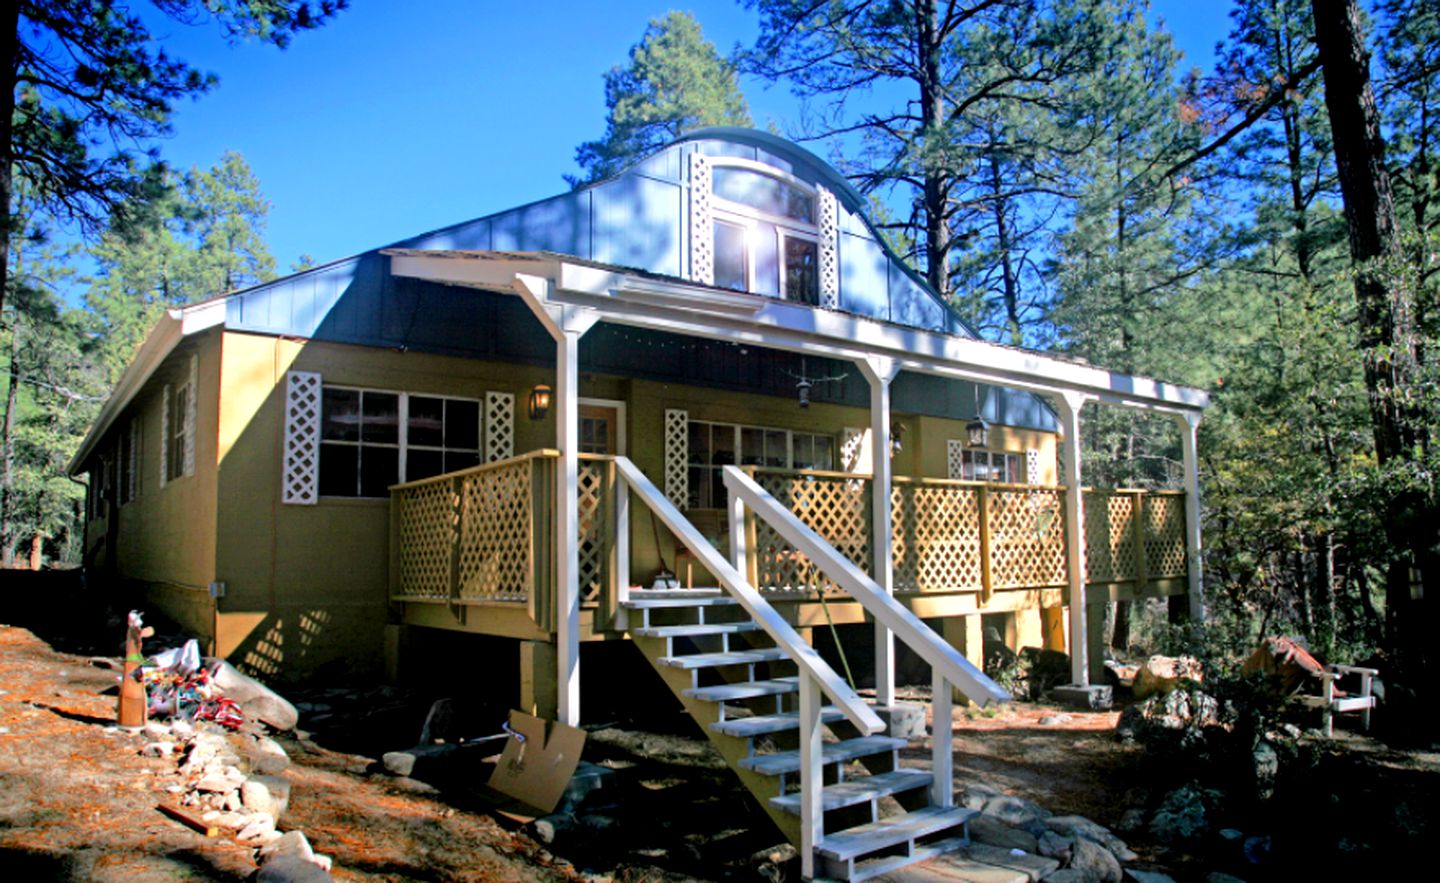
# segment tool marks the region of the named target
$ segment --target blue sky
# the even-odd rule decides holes
[[[722,52],[754,40],[758,16],[729,0],[494,3],[487,0],[425,0],[404,3],[352,0],[352,7],[322,29],[297,36],[287,51],[256,45],[227,46],[214,28],[162,23],[166,50],[221,78],[216,91],[177,110],[174,135],[160,145],[162,155],[177,167],[209,166],[227,149],[239,150],[252,165],[272,206],[267,239],[283,274],[303,252],[323,262],[472,217],[476,217],[561,192],[578,143],[601,136],[604,128],[603,72],[622,62],[649,22],[672,8],[689,9]],[[1227,33],[1229,3],[1222,0],[1155,0],[1152,4],[1186,55],[1185,66],[1210,67],[1215,42]],[[800,107],[784,88],[745,80],[744,90],[758,127],[774,119],[783,130],[797,122]]]

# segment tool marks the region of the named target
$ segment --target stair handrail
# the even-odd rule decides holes
[[[1010,695],[894,598],[757,483],[735,465],[722,466],[724,483],[733,497],[738,498],[852,597],[870,614],[932,666],[933,671],[958,688],[971,700],[983,708],[994,702],[1011,701]]]
[[[718,581],[721,585],[774,641],[798,667],[801,676],[811,678],[854,726],[864,733],[875,734],[886,728],[881,719],[768,602],[729,561],[725,559],[679,510],[627,456],[615,456],[614,461],[618,473],[626,486],[633,490]]]

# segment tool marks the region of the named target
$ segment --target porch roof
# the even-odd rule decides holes
[[[1176,413],[1197,413],[1209,405],[1209,395],[1202,389],[1111,371],[1074,359],[772,298],[724,289],[554,253],[392,248],[381,252],[390,258],[392,275],[519,295],[534,309],[542,309],[557,321],[578,313],[591,313],[603,321],[855,361],[877,358],[891,359],[900,369],[1006,386],[1042,395],[1071,392],[1111,404]]]

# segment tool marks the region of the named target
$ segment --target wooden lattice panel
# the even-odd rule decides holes
[[[318,478],[320,431],[322,412],[322,376],[317,373],[293,371],[287,374],[285,393],[285,413],[282,476],[282,503],[312,505],[318,502]]]
[[[186,476],[194,475],[196,462],[196,431],[198,400],[198,357],[192,353],[189,362],[189,369],[187,383],[188,390],[183,417],[183,430],[185,447],[183,453],[182,473]]]
[[[1038,449],[1026,449],[1026,483],[1030,485],[1038,485],[1042,484],[1041,476],[1040,457],[1040,453]]]
[[[947,441],[947,475],[949,479],[960,480],[964,478],[963,461],[964,444],[961,440],[951,439]]]
[[[1024,588],[1065,584],[1066,564],[1063,513],[1059,491],[1052,488],[1017,490],[996,488],[988,491],[989,536],[992,552],[991,576],[993,588]]]
[[[167,485],[169,468],[169,447],[171,443],[170,410],[173,391],[171,385],[167,384],[162,387],[162,400],[160,409],[161,423],[161,428],[159,444],[159,485],[162,489]]]
[[[853,473],[861,471],[865,437],[865,430],[853,427],[843,427],[842,432],[842,438],[840,448],[840,459],[842,471]]]
[[[982,572],[978,489],[966,486],[909,484],[895,484],[892,491],[892,537],[894,585],[897,592],[972,591],[982,588]]]
[[[698,152],[690,153],[689,163],[690,225],[690,257],[692,281],[707,285],[714,285],[714,267],[712,198],[713,192],[711,164],[708,157]]]
[[[443,599],[450,597],[450,565],[455,533],[455,511],[456,501],[452,481],[440,481],[408,488],[395,494],[391,504],[399,507],[399,582],[396,597]]]
[[[1134,518],[1137,494],[1093,490],[1084,496],[1086,531],[1086,561],[1087,581],[1103,583],[1134,579],[1137,571]]]
[[[515,422],[515,396],[510,393],[490,391],[486,393],[484,419],[485,456],[486,462],[492,462],[513,457]]]
[[[1153,494],[1146,497],[1144,509],[1144,536],[1147,570],[1152,578],[1184,577],[1187,573],[1184,528],[1184,496],[1177,494]]]
[[[756,481],[807,525],[863,571],[870,572],[871,560],[869,536],[870,490],[868,480],[787,473],[761,473],[756,474]],[[758,557],[758,588],[766,592],[837,590],[809,559],[796,550],[762,519],[756,519],[756,553]]]
[[[532,464],[528,459],[509,465],[470,473],[461,478],[458,565],[461,598],[469,600],[525,600],[530,592],[534,569],[533,564],[532,527],[533,520]]]
[[[688,411],[668,408],[665,413],[664,436],[665,465],[664,478],[666,497],[679,508],[685,509],[688,505]]]
[[[818,234],[820,306],[831,309],[838,309],[840,281],[838,250],[839,233],[838,204],[833,192],[820,186],[817,190],[818,196]]]
[[[579,585],[582,602],[593,602],[600,598],[606,575],[608,533],[605,523],[605,495],[607,463],[603,461],[580,461],[578,476],[579,548]]]

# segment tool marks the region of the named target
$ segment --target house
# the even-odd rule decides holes
[[[759,696],[799,694],[806,744],[822,717],[810,688],[863,733],[878,729],[870,707],[809,647],[806,637],[818,623],[874,623],[877,705],[893,705],[895,638],[925,658],[938,680],[983,703],[1003,696],[972,664],[979,661],[982,621],[1002,626],[1010,641],[1070,650],[1075,688],[1083,692],[1095,677],[1104,603],[1150,596],[1186,597],[1200,615],[1195,434],[1204,392],[980,340],[886,245],[866,216],[866,201],[831,167],[796,145],[756,130],[710,129],[692,133],[606,181],[171,312],[146,340],[70,466],[90,475],[86,560],[91,569],[143,587],[151,600],[208,642],[209,649],[263,675],[285,679],[326,665],[376,672],[434,629],[512,639],[521,660],[522,702],[565,721],[580,721],[579,684],[584,644],[633,639],[700,718],[725,725],[732,703]],[[1184,444],[1185,489],[1177,492],[1080,489],[1080,407],[1088,402],[1174,415]],[[833,874],[865,875],[834,839],[821,833],[808,795],[793,806],[767,807]],[[756,668],[792,664],[794,677],[756,681]],[[746,768],[744,750],[733,758],[743,776],[779,775],[783,803],[786,773]],[[776,646],[758,649],[738,636],[763,631]],[[646,591],[667,570],[680,591]],[[930,787],[932,806],[949,807],[947,789]],[[815,751],[795,761],[811,783]],[[907,840],[906,856],[922,855],[925,836]]]

